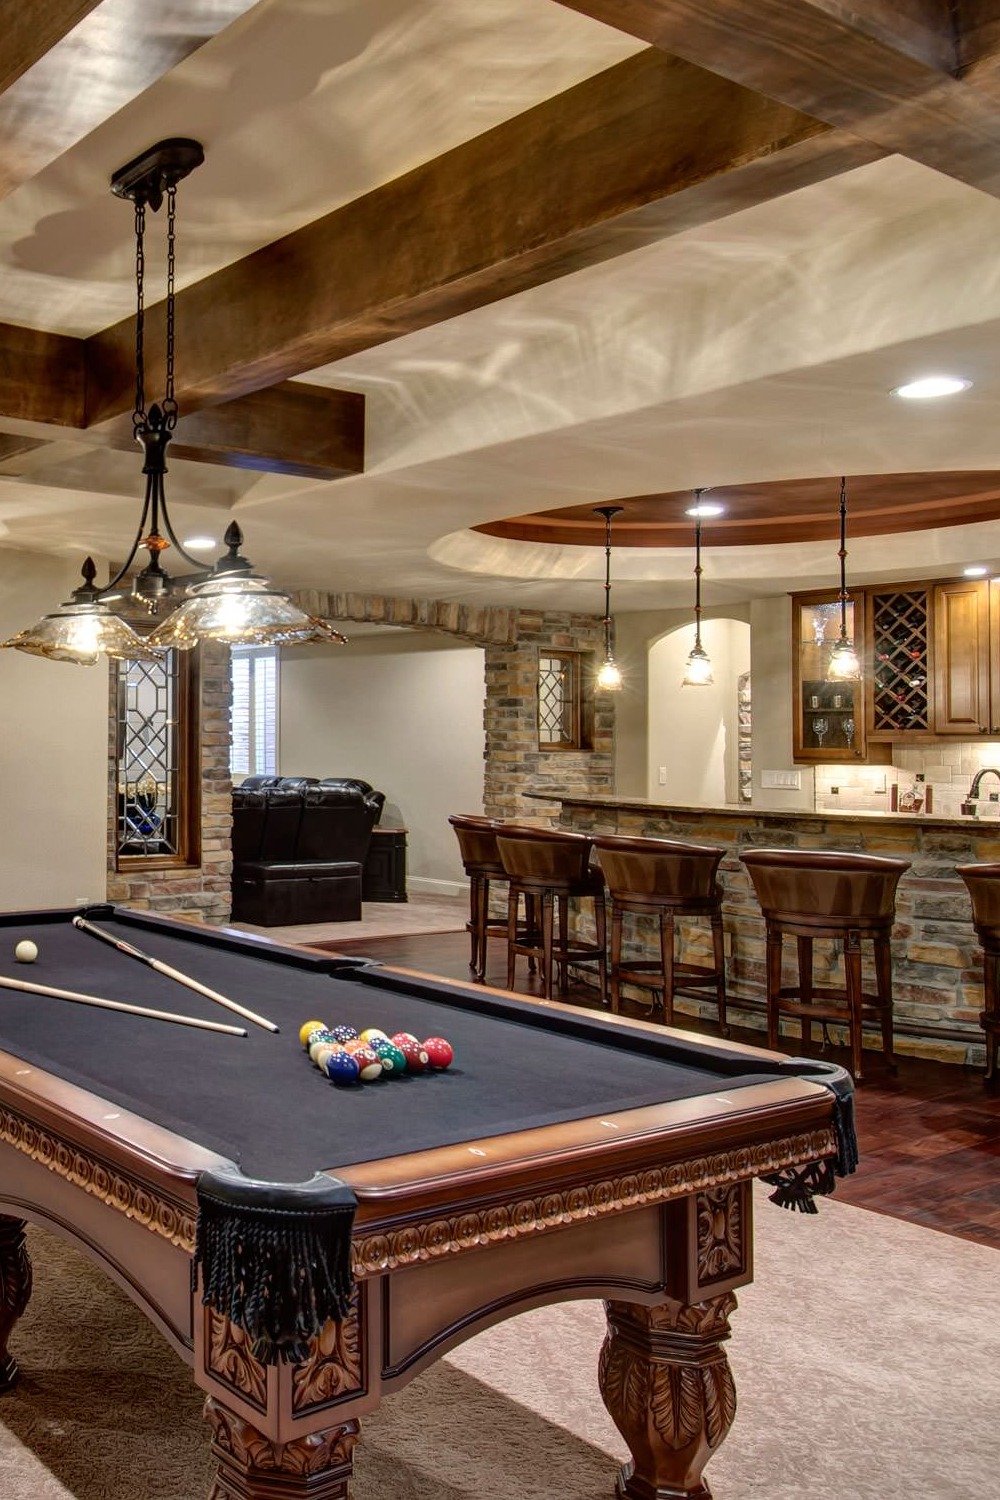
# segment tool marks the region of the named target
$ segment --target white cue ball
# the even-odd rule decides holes
[[[35,961],[38,955],[38,948],[34,941],[27,939],[17,942],[14,953],[15,960],[22,963],[30,963]]]

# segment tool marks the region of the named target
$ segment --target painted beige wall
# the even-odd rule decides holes
[[[714,807],[738,803],[737,750],[738,701],[737,678],[750,669],[750,631],[747,623],[728,619],[702,620],[702,643],[712,662],[714,683],[694,688],[682,685],[686,660],[695,639],[690,624],[674,630],[654,643],[649,653],[648,799],[677,805]]]
[[[355,637],[347,648],[283,648],[279,679],[279,768],[282,775],[354,775],[365,779],[387,794],[383,822],[401,821],[408,829],[408,884],[412,890],[449,895],[467,889],[454,834],[446,819],[451,812],[482,812],[484,736],[484,651],[433,632],[393,631]]]
[[[808,765],[794,766],[792,756],[792,648],[791,607],[788,594],[752,602],[750,611],[753,726],[753,805],[755,809],[812,810],[814,803],[814,772]],[[801,782],[799,789],[762,789],[761,775],[764,770],[796,770]]]
[[[0,734],[0,810],[3,819],[0,846],[0,909],[11,910],[105,900],[107,845],[108,684],[106,663],[86,668],[39,658],[14,650],[0,651],[0,692],[3,704],[3,730]],[[56,608],[79,582],[79,566],[28,553],[0,549],[0,639],[4,639]]]

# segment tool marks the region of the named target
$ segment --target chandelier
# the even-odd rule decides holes
[[[176,185],[205,159],[199,141],[173,137],[157,144],[112,175],[111,192],[133,203],[136,287],[134,436],[143,449],[144,503],[125,562],[103,588],[95,586],[96,566],[89,556],[82,567],[83,582],[66,602],[33,626],[1,644],[51,659],[92,666],[102,655],[119,659],[155,659],[167,649],[190,649],[206,639],[233,645],[272,645],[319,642],[345,643],[345,638],[322,618],[306,614],[258,573],[241,553],[242,531],[234,521],[225,532],[226,552],[210,571],[182,547],[171,522],[165,493],[166,455],[179,415],[175,392],[176,296]],[[156,213],[166,201],[165,386],[163,400],[146,406],[144,382],[145,316],[145,238],[147,210]],[[153,616],[183,593],[189,596],[148,635],[142,635],[110,609],[110,603],[131,573],[131,599]],[[183,579],[173,579],[163,566],[163,555],[170,547],[193,570]],[[132,573],[141,550],[148,554],[145,564]]]
[[[702,644],[701,635],[701,578],[702,574],[701,557],[701,534],[702,518],[705,513],[700,500],[703,490],[697,488],[694,493],[695,505],[686,513],[695,517],[695,600],[694,609],[695,637],[693,646],[686,660],[682,685],[711,686],[714,682],[712,663]],[[717,513],[713,507],[709,513]]]
[[[847,630],[847,615],[848,595],[846,585],[846,523],[847,513],[846,478],[842,477],[840,483],[840,502],[839,506],[840,536],[839,558],[840,562],[840,587],[839,591],[840,623],[839,637],[832,650],[827,672],[827,680],[848,681],[860,679],[861,668],[854,644]]]
[[[613,656],[612,639],[611,593],[611,529],[613,517],[620,513],[624,507],[610,505],[595,508],[595,514],[603,516],[605,523],[605,605],[603,621],[604,641],[604,658],[596,676],[596,688],[605,691],[619,691],[622,687],[622,674]]]

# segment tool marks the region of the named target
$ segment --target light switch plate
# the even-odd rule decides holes
[[[801,772],[796,769],[787,769],[783,770],[761,770],[761,789],[785,789],[796,790],[801,788]]]

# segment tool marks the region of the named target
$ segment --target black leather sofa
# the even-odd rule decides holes
[[[384,804],[384,795],[359,778],[252,777],[233,789],[233,920],[264,926],[357,920],[361,917],[362,870],[374,828]]]

